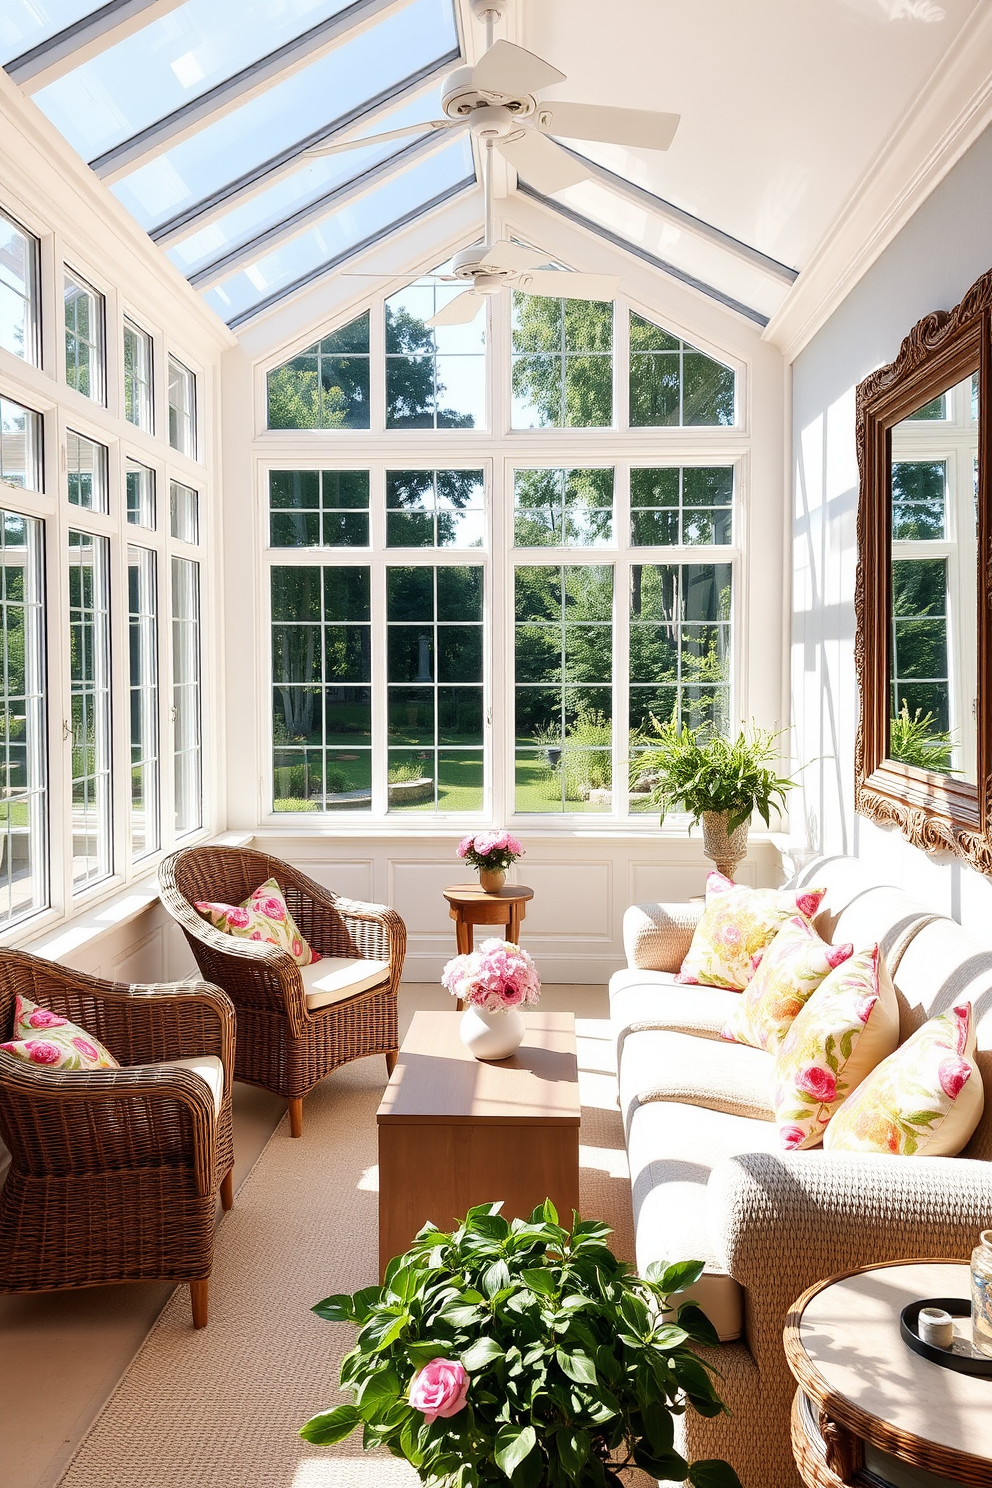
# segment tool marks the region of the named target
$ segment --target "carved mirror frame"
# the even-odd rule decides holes
[[[977,281],[953,311],[936,311],[918,321],[903,342],[895,362],[873,373],[857,387],[856,424],[860,484],[858,505],[855,658],[860,696],[860,712],[855,752],[855,810],[878,824],[896,824],[912,844],[929,852],[945,850],[957,853],[983,874],[992,874],[992,515],[989,510],[992,421],[992,363],[990,359],[990,321],[992,317],[992,269]],[[891,577],[891,429],[912,412],[974,372],[979,371],[977,572],[977,785],[888,759]]]

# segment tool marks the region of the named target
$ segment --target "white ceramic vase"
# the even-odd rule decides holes
[[[509,1057],[522,1043],[525,1033],[525,1024],[518,1010],[513,1008],[492,1012],[470,1005],[463,1013],[459,1027],[460,1036],[467,1049],[479,1060],[496,1061]]]

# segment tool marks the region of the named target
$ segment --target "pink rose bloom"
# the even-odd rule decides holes
[[[812,919],[818,909],[824,895],[822,890],[798,895],[796,899],[797,909],[808,919]]]
[[[468,835],[460,841],[456,850],[456,855],[460,858],[465,858],[472,847],[474,839],[472,835]]]
[[[833,947],[829,950],[826,958],[829,966],[835,968],[853,955],[853,943],[844,943],[838,946]],[[860,1021],[866,1021],[865,1018]]]
[[[805,1140],[805,1133],[802,1128],[796,1125],[783,1127],[780,1131],[780,1140],[784,1149],[791,1150],[800,1148]]]
[[[267,897],[253,900],[256,910],[271,920],[282,922],[286,916],[285,906],[280,899],[273,897]]]
[[[31,1060],[36,1063],[53,1065],[59,1063],[62,1058],[62,1051],[57,1044],[39,1040],[27,1040],[25,1045]]]
[[[877,1000],[877,994],[872,993],[859,999],[856,1004],[856,1014],[862,1024],[867,1024],[869,1018]]]
[[[943,1091],[951,1100],[956,1099],[971,1074],[971,1067],[964,1059],[958,1056],[952,1056],[941,1061],[938,1070],[938,1078]]]
[[[452,1417],[464,1408],[469,1386],[469,1376],[461,1363],[440,1358],[433,1360],[417,1373],[411,1382],[409,1393],[409,1404],[423,1413],[427,1424],[433,1423],[437,1417],[446,1418]]]
[[[256,928],[248,938],[253,941],[258,942],[268,938],[263,936],[262,932]]]
[[[303,951],[302,941],[298,938],[293,938],[291,946],[291,951],[294,957],[298,958],[302,955]]]
[[[88,1040],[82,1037],[72,1037],[71,1043],[84,1057],[95,1059],[99,1059],[99,1053],[95,1046]]]
[[[238,907],[230,909],[227,914],[227,922],[230,926],[238,928],[243,928],[249,925],[251,917],[247,909]]]
[[[724,943],[728,945],[735,945],[739,944],[741,937],[740,927],[735,924],[731,923],[724,927],[723,937]]]
[[[971,1004],[956,1005],[952,1010],[957,1019],[958,1024],[957,1031],[957,1053],[964,1054],[967,1042],[971,1017]]]
[[[813,1065],[807,1065],[800,1072],[796,1080],[797,1087],[821,1103],[832,1102],[836,1097],[836,1076],[829,1068]]]
[[[67,1026],[67,1020],[42,1007],[37,1007],[27,1020],[30,1027],[37,1028],[50,1028]]]

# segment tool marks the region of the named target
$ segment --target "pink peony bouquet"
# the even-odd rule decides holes
[[[530,955],[514,943],[493,938],[485,940],[476,951],[456,957],[444,967],[441,983],[452,995],[489,1013],[538,1002],[541,986],[539,974]]]
[[[498,832],[481,832],[463,837],[455,853],[459,858],[466,859],[477,868],[491,870],[504,870],[525,852],[519,840],[503,829]]]

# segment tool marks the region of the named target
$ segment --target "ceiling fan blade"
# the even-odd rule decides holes
[[[588,179],[589,172],[579,163],[543,135],[527,128],[518,138],[496,140],[496,149],[528,183],[545,194],[553,194]]]
[[[429,328],[466,324],[475,318],[484,302],[484,296],[476,295],[473,290],[468,290],[457,296],[425,323]]]
[[[551,85],[565,80],[566,75],[530,51],[501,39],[495,42],[476,64],[473,75],[474,86],[483,92],[508,96],[529,95]]]
[[[462,127],[462,121],[442,120],[432,120],[413,124],[378,134],[330,144],[314,146],[301,153],[303,158],[325,156],[337,153],[376,145],[413,134],[422,133],[431,130],[438,130]]]
[[[680,121],[679,114],[553,101],[540,106],[537,117],[540,129],[549,134],[571,138],[666,151],[671,144]]]
[[[620,276],[559,271],[545,271],[522,275],[515,287],[525,293],[543,297],[590,300],[612,300],[619,290]]]
[[[549,255],[508,240],[499,240],[488,248],[484,256],[487,265],[506,271],[519,272],[539,267],[549,262]]]

